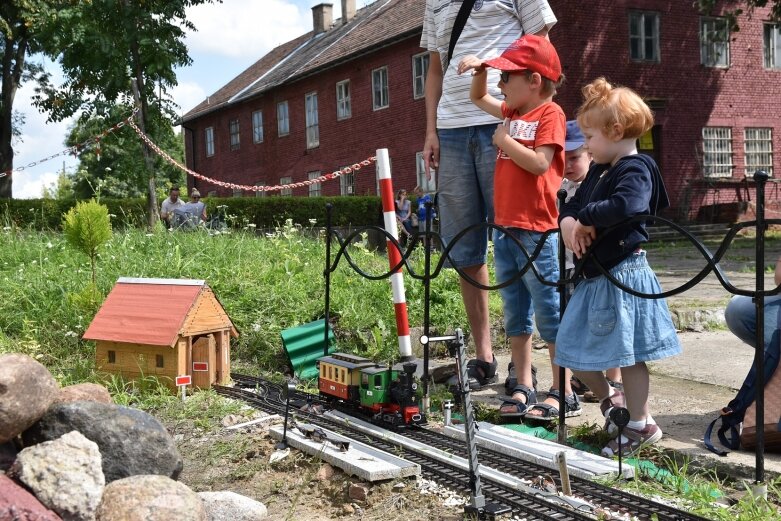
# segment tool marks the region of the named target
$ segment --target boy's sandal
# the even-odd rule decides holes
[[[573,375],[570,381],[572,390],[578,395],[583,395],[587,392],[590,392],[590,388],[576,376]]]
[[[502,418],[522,418],[533,405],[537,403],[537,399],[535,391],[522,384],[517,386],[512,390],[512,395],[521,394],[526,397],[526,403],[512,398],[504,400],[500,406],[499,413]]]
[[[506,392],[506,394],[511,395],[511,391],[518,385],[514,364],[511,360],[508,365],[508,376],[505,380],[504,384]],[[532,385],[536,393],[538,380],[537,379],[537,368],[532,364],[531,368],[532,376]]]
[[[544,402],[540,402],[529,407],[525,416],[526,419],[544,422],[549,422],[559,417],[559,408],[553,405]],[[578,399],[577,394],[574,393],[565,397],[564,403],[565,411],[565,417],[574,417],[582,414],[582,408]],[[550,389],[546,397],[553,397],[561,404],[562,402],[560,393],[558,389]],[[538,410],[543,413],[539,415],[529,413],[534,410]]]
[[[498,362],[494,356],[493,361],[489,363],[482,360],[476,359],[469,360],[467,364],[467,372],[470,390],[478,390],[487,385],[498,382],[498,377],[497,373],[498,367]]]

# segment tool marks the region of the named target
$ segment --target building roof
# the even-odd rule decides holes
[[[354,59],[363,55],[420,33],[422,26],[425,2],[421,0],[379,0],[357,11],[354,17],[344,26],[339,18],[330,29],[320,34],[309,32],[275,48],[182,117],[183,124],[228,105],[244,101],[282,85],[288,84]]]
[[[188,318],[195,310],[200,297],[206,293],[213,294],[204,280],[167,279],[120,278],[105,300],[103,304],[83,336],[84,340],[98,340],[161,346],[173,346],[184,328]],[[217,302],[226,327],[230,328],[233,334],[237,333],[230,320]]]

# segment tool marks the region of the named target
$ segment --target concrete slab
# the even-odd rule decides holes
[[[329,439],[336,441],[349,441],[349,448],[346,452],[342,452],[329,442],[319,442],[305,437],[296,427],[287,429],[287,443],[292,447],[317,457],[342,470],[349,475],[355,476],[365,481],[372,482],[420,475],[420,469],[419,465],[397,457],[359,442],[345,438],[331,431],[324,429]],[[281,440],[283,435],[283,426],[275,426],[270,428],[269,433],[274,439]],[[308,428],[309,424],[302,424],[302,428]]]
[[[241,423],[226,427],[227,430],[238,430],[251,428],[257,426],[262,426],[274,422],[284,420],[281,416],[277,414],[272,414],[260,418]]]
[[[517,458],[542,465],[558,473],[558,465],[555,459],[557,453],[566,452],[567,465],[571,475],[583,478],[592,479],[598,477],[614,477],[618,475],[618,460],[612,460],[573,448],[565,447],[555,442],[515,431],[485,422],[478,422],[478,428],[475,439],[478,445]],[[444,428],[443,433],[449,436],[464,440],[464,425],[451,425]],[[622,472],[624,477],[630,479],[634,477],[634,468],[630,465],[623,465]]]

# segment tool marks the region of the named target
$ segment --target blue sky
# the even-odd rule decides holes
[[[193,64],[177,71],[179,85],[169,93],[184,114],[276,46],[310,30],[312,26],[311,7],[323,2],[319,0],[225,0],[220,4],[198,6],[188,11],[188,17],[199,31],[188,34],[186,41]],[[21,140],[14,143],[15,159],[13,165],[17,168],[65,150],[64,140],[73,120],[56,123],[46,123],[46,115],[38,113],[30,103],[34,87],[28,83],[17,92],[14,108],[25,115],[26,121],[23,127]],[[39,198],[43,186],[56,182],[58,173],[64,168],[72,172],[78,163],[74,157],[61,156],[13,175],[13,198]],[[341,0],[332,0],[335,19],[341,16]],[[355,0],[358,9],[377,0]],[[45,64],[56,77],[58,72],[57,64]]]

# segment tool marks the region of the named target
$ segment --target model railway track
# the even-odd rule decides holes
[[[677,521],[706,520],[703,517],[593,482],[572,476],[571,481],[573,495],[611,511],[629,514],[641,520]],[[595,519],[592,515],[576,511],[568,504],[557,505],[541,497],[536,497],[483,479],[483,491],[487,501],[506,505],[529,519]],[[239,386],[255,388],[257,393],[233,388],[216,387],[218,393],[246,401],[256,407],[270,413],[284,414],[285,402],[281,387],[266,380],[244,375],[232,374],[233,379]],[[479,454],[480,463],[510,475],[527,480],[532,480],[541,476],[551,476],[560,488],[560,479],[548,468],[482,447]],[[424,476],[468,494],[470,490],[467,474],[462,470],[442,463],[426,456],[404,450],[404,458],[421,465]],[[316,415],[296,411],[297,415],[306,417],[307,421],[335,431],[345,436],[364,440],[371,438],[370,445],[395,454],[399,447],[387,440],[354,431],[341,423]],[[462,458],[467,458],[464,442],[427,429],[411,429],[401,434],[422,443],[442,449]],[[326,403],[311,395],[297,392],[291,396],[291,405],[318,404]]]

